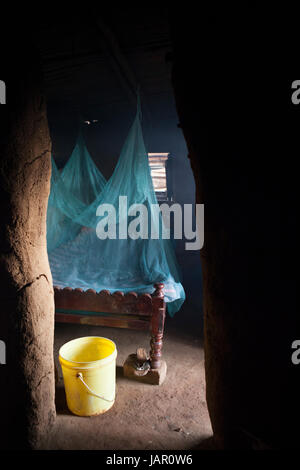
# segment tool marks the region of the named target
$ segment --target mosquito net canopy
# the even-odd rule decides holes
[[[90,157],[81,132],[71,157],[60,173],[52,157],[52,174],[47,216],[47,243],[49,259],[54,286],[101,290],[107,289],[113,292],[119,290],[124,292],[153,293],[155,282],[163,282],[168,313],[172,316],[182,305],[185,295],[180,278],[172,241],[163,237],[163,223],[153,186],[142,132],[140,106],[138,104],[138,111],[123,147],[116,168],[107,182]]]

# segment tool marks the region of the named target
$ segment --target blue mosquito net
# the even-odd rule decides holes
[[[142,132],[140,104],[138,101],[138,111],[123,147],[116,168],[107,182],[94,163],[87,149],[81,132],[71,156],[61,173],[57,168],[53,157],[51,184],[47,215],[47,248],[54,286],[101,290],[107,289],[113,292],[119,290],[124,292],[153,293],[155,282],[163,282],[168,313],[172,316],[179,310],[185,298],[185,293],[180,281],[179,270],[171,240],[162,236],[164,228],[152,181]],[[110,211],[112,205],[115,211]],[[110,238],[107,236],[110,229]]]

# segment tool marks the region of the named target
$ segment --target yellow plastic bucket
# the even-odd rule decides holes
[[[92,337],[84,337],[72,340],[62,346],[59,351],[59,359],[62,369],[68,408],[73,413],[80,416],[88,416],[97,415],[105,412],[113,406],[115,399],[116,365],[117,350],[114,342],[107,338],[90,336]]]

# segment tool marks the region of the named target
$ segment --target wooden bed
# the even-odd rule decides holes
[[[55,304],[55,321],[73,323],[133,329],[144,330],[149,330],[151,334],[149,359],[150,367],[150,376],[152,371],[160,370],[164,362],[162,359],[162,343],[166,310],[166,305],[163,292],[164,284],[158,283],[154,285],[155,290],[152,295],[148,294],[138,294],[135,292],[124,293],[120,291],[111,293],[107,290],[103,290],[97,293],[96,291],[91,289],[84,291],[78,288],[74,289],[68,287],[62,288],[54,286]]]

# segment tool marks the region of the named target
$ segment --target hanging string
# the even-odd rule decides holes
[[[142,120],[142,111],[141,107],[140,90],[140,85],[138,85],[137,88],[137,112],[138,118],[139,118],[141,122]]]
[[[144,104],[144,116],[143,116],[141,104],[141,100],[140,85],[139,86],[138,84],[136,94],[137,92],[137,114],[140,121],[140,122],[144,121],[144,127],[148,128],[147,129],[147,133],[144,137],[146,144],[146,148],[148,148],[148,144],[151,139],[153,131],[153,126],[149,109],[146,105],[145,101]]]

